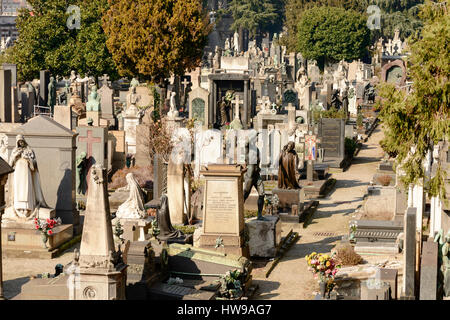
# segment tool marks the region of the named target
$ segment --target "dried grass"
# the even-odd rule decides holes
[[[392,177],[389,175],[383,175],[377,178],[377,179],[379,183],[383,186],[389,186],[392,180]]]
[[[146,167],[134,167],[121,169],[115,172],[115,173],[112,177],[111,182],[108,186],[109,189],[116,189],[127,186],[126,176],[129,172],[133,173],[141,188],[152,188],[153,182],[153,166],[148,166]]]
[[[338,260],[340,264],[347,266],[353,266],[362,263],[363,259],[360,255],[355,252],[353,246],[349,245],[344,245],[338,248],[337,249],[337,260]]]

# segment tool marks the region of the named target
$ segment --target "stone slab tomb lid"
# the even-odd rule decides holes
[[[28,122],[21,126],[16,128],[10,132],[15,133],[22,134],[26,136],[65,136],[72,137],[77,134],[47,116],[40,115],[32,118]]]

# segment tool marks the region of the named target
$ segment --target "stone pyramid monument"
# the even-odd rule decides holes
[[[126,273],[127,266],[123,263],[121,250],[116,251],[114,245],[107,190],[107,185],[106,170],[99,165],[93,165],[90,172],[89,182],[89,191],[85,214],[85,218],[80,248],[80,252],[75,254],[74,265],[77,266],[75,273],[79,273],[79,277],[73,277],[74,281],[71,292],[70,298],[76,300],[114,300],[125,299]]]

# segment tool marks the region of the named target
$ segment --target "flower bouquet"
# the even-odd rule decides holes
[[[314,277],[319,279],[320,288],[321,292],[321,296],[324,297],[326,292],[330,293],[334,285],[334,281],[335,275],[338,271],[341,266],[337,262],[334,255],[323,254],[314,252],[305,257],[308,265],[308,269],[314,273]]]
[[[54,219],[41,219],[35,218],[34,221],[35,225],[35,229],[40,231],[42,236],[42,240],[44,245],[44,248],[47,248],[46,243],[48,239],[48,235],[49,236],[53,234],[53,228],[56,226],[61,224],[62,222],[60,218]]]

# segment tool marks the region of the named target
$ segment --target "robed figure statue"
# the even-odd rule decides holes
[[[126,176],[127,186],[122,190],[129,191],[129,195],[127,200],[122,204],[119,207],[116,213],[116,217],[121,218],[140,219],[144,219],[147,217],[147,213],[144,207],[144,198],[143,193],[136,179],[132,173],[128,173]]]
[[[278,181],[278,188],[283,189],[296,189],[300,188],[298,183],[299,175],[297,170],[298,166],[298,156],[295,150],[295,143],[291,141],[286,145],[284,146],[279,158]]]
[[[30,148],[22,135],[17,135],[16,140],[16,146],[12,151],[9,163],[15,170],[13,174],[12,189],[12,200],[13,211],[16,217],[30,219],[36,216],[40,208],[48,208],[44,198],[40,182],[40,178],[35,155],[32,149]]]

